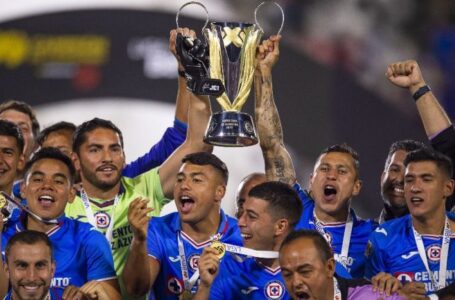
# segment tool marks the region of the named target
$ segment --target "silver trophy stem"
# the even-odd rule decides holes
[[[269,2],[274,4],[280,9],[282,17],[282,20],[281,25],[278,31],[277,35],[280,35],[284,26],[285,17],[283,8],[276,2],[272,1],[263,1],[263,2],[259,4],[256,8],[254,12],[254,16],[256,24],[260,29],[260,30],[264,32],[263,28],[260,25],[257,19],[257,14],[260,8],[265,4]]]

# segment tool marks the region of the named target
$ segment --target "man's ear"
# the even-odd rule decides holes
[[[275,229],[275,236],[278,236],[285,235],[288,233],[289,229],[289,222],[288,220],[283,218],[284,219],[280,219],[275,222],[274,231]]]
[[[75,186],[72,184],[71,183],[70,189],[68,195],[67,203],[68,201],[68,203],[72,203],[73,202],[76,195],[76,191],[77,193]]]
[[[5,262],[3,264],[3,272],[4,272],[6,277],[8,280],[8,282],[10,278],[9,273],[9,267],[7,262],[5,259]]]
[[[215,198],[216,202],[221,202],[221,201],[224,196],[226,192],[226,185],[222,184],[221,184],[217,186],[215,193]]]
[[[352,195],[355,196],[357,196],[359,194],[363,183],[362,180],[358,179],[357,179],[354,184],[353,191]]]
[[[78,154],[76,152],[72,152],[71,155],[71,159],[75,168],[77,173],[80,172],[81,168],[80,164],[80,160]]]
[[[454,190],[454,186],[455,184],[453,179],[448,179],[444,187],[444,195],[446,198],[451,196],[453,194]]]
[[[325,264],[325,269],[328,276],[333,277],[335,273],[336,267],[336,263],[333,257],[332,257],[328,259]]]
[[[17,167],[17,171],[19,172],[23,171],[23,170],[25,166],[25,158],[24,154],[20,154],[18,160]]]
[[[25,193],[26,189],[27,179],[26,175],[28,174],[25,174],[24,178],[20,183],[20,194],[22,199],[26,199]]]

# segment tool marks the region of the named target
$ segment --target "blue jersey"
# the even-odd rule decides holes
[[[374,220],[363,220],[357,217],[351,208],[351,212],[353,219],[353,226],[347,260],[346,267],[353,278],[363,278],[364,276],[365,256],[364,255],[370,234],[373,232],[378,225]],[[307,192],[302,190],[299,184],[295,184],[294,188],[298,193],[303,205],[303,213],[295,229],[305,229],[316,230],[316,228],[313,215],[315,206],[313,198],[312,200]],[[333,250],[335,254],[340,254],[342,249],[343,237],[345,229],[345,223],[335,223],[333,224],[323,224],[324,230],[327,235]]]
[[[62,298],[63,292],[64,290],[60,288],[54,288],[50,287],[48,295],[50,296],[50,300],[61,300]],[[5,296],[3,299],[4,300],[12,300],[12,291],[10,290]]]
[[[160,271],[155,281],[153,288],[156,299],[179,299],[178,295],[183,292],[184,288],[178,246],[178,235],[180,231],[187,263],[189,276],[190,278],[197,269],[198,260],[204,248],[210,244],[210,241],[199,244],[195,242],[181,230],[180,218],[177,212],[174,212],[165,216],[152,218],[149,224],[147,242],[148,255],[156,259],[160,264]],[[226,215],[221,211],[221,220],[218,232],[221,236],[221,241],[227,243],[235,245],[242,245],[242,239],[235,219]],[[191,291],[194,293],[198,290],[196,284]]]
[[[65,217],[59,219],[59,225],[47,233],[51,242],[53,247],[54,259],[56,263],[56,271],[51,286],[53,287],[64,288],[70,285],[79,287],[89,281],[94,280],[102,281],[116,278],[112,255],[107,239],[101,233],[96,230],[88,223],[78,221]],[[11,222],[2,235],[2,253],[4,253],[7,244],[10,238],[17,232],[25,230],[20,218]]]
[[[279,267],[275,270],[259,264],[254,258],[247,258],[227,253],[221,261],[219,269],[219,273],[213,283],[210,292],[210,299],[216,300],[219,299],[234,299],[239,300],[246,299],[290,299],[290,295],[287,293],[283,279],[281,275],[281,270]]]
[[[427,272],[418,252],[414,236],[411,216],[408,215],[403,217],[384,223],[371,234],[370,239],[366,253],[367,261],[365,271],[365,277],[370,278],[380,272],[386,272],[393,275],[402,281],[411,281],[422,282],[425,284],[427,292],[435,291],[431,281],[431,275]],[[441,251],[442,236],[428,235],[422,235],[424,246],[426,251],[429,268],[433,272],[439,273],[439,263]],[[450,243],[446,277],[448,285],[455,281],[455,233],[452,233]],[[451,220],[455,220],[455,214],[447,214]]]

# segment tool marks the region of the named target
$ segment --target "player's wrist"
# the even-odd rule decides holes
[[[146,243],[147,238],[146,235],[134,233],[133,235],[132,246],[135,247],[139,247],[145,245]]]
[[[415,84],[410,85],[408,89],[411,94],[412,95],[413,95],[421,88],[427,85],[425,82],[425,81],[422,80]]]

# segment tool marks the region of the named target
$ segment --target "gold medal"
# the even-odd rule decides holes
[[[217,251],[217,255],[220,260],[225,254],[226,250],[226,249],[225,245],[222,242],[218,241],[213,241],[210,246],[212,248],[216,250]]]
[[[192,293],[190,291],[186,290],[184,290],[179,296],[179,300],[191,300],[193,297]]]
[[[7,201],[5,197],[1,194],[0,195],[0,209],[6,206],[7,205]]]

